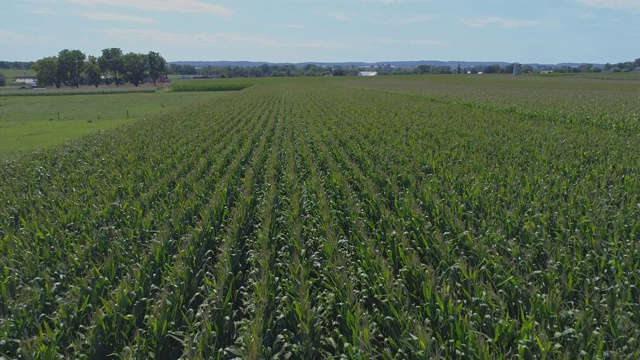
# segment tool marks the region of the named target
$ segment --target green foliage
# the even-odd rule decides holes
[[[87,83],[96,87],[97,88],[102,82],[102,73],[98,63],[98,59],[94,56],[90,55],[88,58],[86,63],[84,67],[84,74],[86,77]]]
[[[198,80],[174,81],[171,86],[171,90],[178,92],[210,91],[239,91],[251,86],[253,85],[249,83],[243,83],[235,81],[228,81],[216,79],[212,80],[200,79]]]
[[[123,55],[122,60],[123,69],[122,76],[125,81],[132,83],[136,88],[139,84],[143,83],[146,76],[148,60],[147,56],[143,54],[133,53],[130,53]]]
[[[83,71],[86,55],[79,50],[70,50],[66,49],[59,52],[57,59],[57,68],[59,79],[65,84],[71,86],[79,87],[80,83],[81,75]]]
[[[165,75],[168,70],[166,61],[159,53],[151,51],[149,52],[147,62],[149,75],[153,82],[155,87],[157,81],[161,75]]]
[[[4,74],[0,73],[0,86],[6,86],[6,78]]]
[[[102,55],[98,58],[98,62],[101,69],[104,75],[108,76],[109,79],[118,86],[121,85],[122,81],[121,76],[124,70],[123,65],[123,59],[122,61],[123,54],[121,48],[110,48],[102,50]]]
[[[32,68],[33,62],[25,62],[11,61],[13,62],[7,61],[0,61],[0,69],[5,70],[28,70]]]
[[[60,75],[61,73],[59,70],[58,59],[55,55],[50,57],[46,57],[35,62],[32,68],[35,71],[37,80],[39,85],[44,86],[48,86],[55,85],[58,89],[62,84],[62,79]]]
[[[640,354],[640,292],[640,197],[639,104],[627,100],[637,89],[632,81],[496,76],[417,76],[400,78],[345,78],[256,81],[256,86],[152,119],[0,164],[0,340],[0,354],[9,358],[150,358],[166,359],[291,358],[399,359],[444,358],[638,358]]]

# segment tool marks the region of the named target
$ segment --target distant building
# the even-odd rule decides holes
[[[15,82],[15,83],[19,84],[21,83],[27,85],[35,85],[37,84],[37,80],[36,78],[28,77],[25,77],[21,78],[17,78]]]
[[[375,71],[363,71],[358,73],[358,76],[376,76],[379,74]]]

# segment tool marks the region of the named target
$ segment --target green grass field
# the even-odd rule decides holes
[[[40,90],[28,90],[29,96],[0,96],[0,159],[10,155],[21,154],[36,149],[59,144],[65,141],[78,138],[92,132],[109,129],[125,123],[172,111],[218,95],[214,93],[176,93],[165,91],[146,93],[105,94],[36,96]]]
[[[115,128],[0,162],[0,357],[50,359],[610,359],[640,359],[640,124],[639,81],[564,77],[446,76],[262,79],[240,92],[194,93],[201,100]],[[85,111],[101,106],[99,97],[88,96],[80,105]],[[7,101],[46,101],[27,98]]]
[[[25,72],[27,77],[30,77],[35,76],[35,72],[32,70],[22,70],[4,69],[0,69],[0,74],[3,74],[7,80],[6,87],[10,87],[15,86],[13,81],[17,78],[20,78],[25,76]],[[4,87],[0,87],[1,90]]]

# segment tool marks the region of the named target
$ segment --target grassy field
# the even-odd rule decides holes
[[[128,93],[73,95],[57,95],[37,96],[42,90],[19,91],[25,96],[0,96],[0,158],[23,153],[40,148],[59,144],[70,139],[75,139],[92,132],[113,128],[119,125],[183,107],[217,95],[213,93],[175,93],[167,91],[144,93],[140,92]],[[91,88],[81,91],[96,91]],[[78,91],[72,89],[67,91]]]
[[[638,359],[640,355],[640,148],[638,82],[625,80],[490,76],[458,77],[452,75],[366,78],[262,79],[243,91],[228,92],[193,105],[0,163],[0,340],[0,355],[8,358],[155,359],[330,359]]]
[[[13,81],[17,78],[20,78],[25,76],[25,72],[27,77],[30,77],[35,76],[35,72],[32,70],[22,70],[4,69],[0,69],[0,74],[4,75],[7,81],[6,87],[10,87],[15,86]],[[0,87],[1,90],[3,88],[1,87]]]

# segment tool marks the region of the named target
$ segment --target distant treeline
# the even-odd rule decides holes
[[[513,74],[514,64],[510,64],[503,66],[496,64],[485,66],[461,67],[426,65],[420,65],[416,67],[396,67],[388,65],[366,66],[321,66],[310,64],[304,66],[288,65],[275,65],[263,64],[259,66],[212,66],[208,65],[199,67],[192,65],[170,64],[168,68],[170,74],[192,76],[210,76],[222,78],[259,77],[285,77],[308,76],[354,76],[363,71],[375,71],[380,75],[442,74],[463,74],[470,73],[475,74],[479,73],[492,74]],[[607,63],[604,67],[595,66],[587,63],[576,66],[543,66],[521,65],[521,74],[545,72],[566,73],[595,73],[604,71],[619,72],[636,71],[640,66],[640,58],[633,61],[614,64]]]
[[[513,73],[513,64],[503,66],[496,64],[485,66],[464,67],[427,65],[420,65],[416,67],[396,67],[388,65],[368,66],[324,66],[309,64],[304,66],[265,64],[258,66],[197,66],[185,64],[170,64],[167,69],[168,74],[194,76],[214,76],[224,78],[253,77],[280,77],[303,76],[324,76],[328,75],[341,76],[355,75],[363,71],[377,71],[379,75],[433,74],[482,73]],[[640,58],[633,61],[614,63],[607,63],[602,67],[587,63],[576,66],[542,66],[522,65],[522,73],[535,73],[545,71],[560,73],[585,73],[606,71],[611,72],[622,72],[637,71],[640,67]],[[31,70],[36,62],[0,61],[0,69]],[[102,76],[108,75],[109,71],[101,65]],[[104,50],[102,55],[98,59],[105,58]],[[118,55],[123,56],[121,50]],[[119,49],[115,49],[116,54]]]
[[[0,69],[9,70],[30,70],[34,62],[20,62],[16,61],[12,62],[6,61],[0,61]]]
[[[291,64],[287,65],[274,65],[264,64],[260,66],[252,66],[248,67],[236,66],[205,66],[197,67],[193,65],[189,65],[169,64],[169,74],[193,76],[211,76],[223,78],[256,77],[286,77],[309,76],[354,76],[363,71],[375,71],[380,75],[396,75],[419,74],[431,73],[432,74],[449,74],[454,73],[457,69],[453,69],[447,66],[435,66],[423,65],[413,68],[393,67],[389,65],[382,65],[373,67],[365,66],[321,66],[309,64],[302,67]]]

